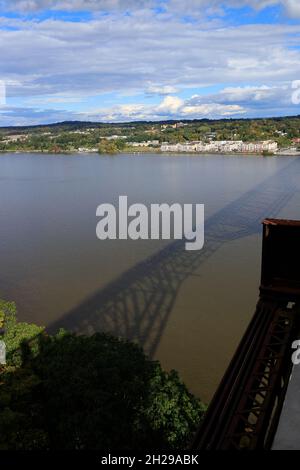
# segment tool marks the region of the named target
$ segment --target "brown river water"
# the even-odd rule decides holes
[[[0,297],[17,302],[20,320],[46,325],[51,332],[63,326],[79,332],[107,331],[138,341],[152,358],[159,359],[165,369],[176,368],[191,391],[206,401],[210,400],[255,309],[260,278],[261,240],[261,219],[271,216],[300,219],[300,159],[296,157],[258,157],[207,155],[120,155],[116,156],[76,155],[2,154],[0,158]],[[96,207],[106,202],[118,205],[118,195],[127,195],[129,204],[142,203],[148,206],[152,203],[196,203],[205,205],[205,244],[201,251],[186,252],[182,242],[151,240],[113,240],[101,241],[96,238]]]

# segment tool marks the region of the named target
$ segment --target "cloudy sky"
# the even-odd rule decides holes
[[[0,0],[0,126],[46,123],[67,120],[118,121],[236,117],[256,117],[300,114],[300,106],[293,99],[293,81],[299,80],[294,86],[300,85],[300,0],[74,0]]]

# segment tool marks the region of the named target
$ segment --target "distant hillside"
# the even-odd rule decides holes
[[[213,140],[241,141],[246,142],[269,140],[275,141],[280,149],[288,149],[292,146],[300,147],[300,116],[252,119],[223,119],[215,120],[205,119],[183,120],[165,120],[157,122],[147,121],[119,123],[102,123],[75,121],[69,121],[45,125],[12,127],[0,127],[0,152],[28,151],[61,153],[65,152],[70,153],[77,151],[91,151],[103,153],[112,153],[135,150],[139,146],[146,146],[148,151],[156,151],[164,143],[176,144],[197,141],[209,142]]]
[[[264,118],[257,118],[253,119],[249,118],[244,118],[234,119],[230,118],[218,119],[208,119],[208,118],[188,120],[179,120],[145,121],[133,121],[113,123],[106,122],[78,121],[66,121],[48,124],[33,125],[25,126],[0,126],[0,132],[18,131],[19,132],[35,130],[38,131],[44,131],[47,129],[52,129],[71,130],[92,127],[102,128],[108,126],[112,128],[117,127],[125,128],[127,127],[149,125],[163,125],[180,123],[181,122],[187,124],[195,124],[208,123],[212,125],[217,123],[260,122],[269,121],[278,122],[282,122],[286,120],[300,120],[300,115],[293,116],[289,116]]]

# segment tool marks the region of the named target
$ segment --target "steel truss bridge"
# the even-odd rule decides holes
[[[255,314],[250,323],[211,403],[193,444],[193,448],[202,449],[270,449],[276,432],[293,365],[291,358],[293,351],[291,347],[294,340],[300,337],[300,251],[299,247],[300,237],[300,221],[266,219],[263,223],[262,267],[260,295]]]

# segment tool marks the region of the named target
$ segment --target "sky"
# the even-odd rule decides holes
[[[124,122],[140,120],[265,117],[300,114],[300,89],[300,0],[87,0],[0,0],[0,126],[17,125],[31,125],[72,120],[107,122]]]

